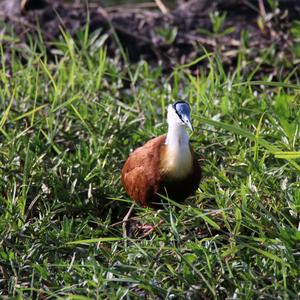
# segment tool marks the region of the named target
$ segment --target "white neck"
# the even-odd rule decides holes
[[[192,164],[192,157],[190,148],[189,143],[189,137],[185,129],[184,125],[180,124],[177,122],[169,122],[168,133],[167,132],[166,143],[167,149],[165,158],[164,163],[164,168],[166,172],[171,177],[176,177],[174,178],[182,177],[186,176],[191,170]]]
[[[185,150],[183,149],[189,147],[189,137],[185,129],[184,125],[183,125],[176,123],[169,123],[168,131],[166,139],[166,143],[168,146],[168,148],[174,151]]]

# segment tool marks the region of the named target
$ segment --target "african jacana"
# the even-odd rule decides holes
[[[189,137],[185,129],[186,126],[193,131],[190,118],[190,108],[189,104],[183,101],[176,101],[173,105],[169,105],[167,114],[168,130],[167,134],[152,139],[142,146],[136,149],[129,157],[125,163],[122,170],[122,182],[126,191],[131,198],[141,206],[146,207],[159,208],[161,205],[161,197],[158,195],[165,195],[174,201],[181,202],[194,193],[199,186],[201,175],[201,168],[198,162],[195,154],[189,142]]]

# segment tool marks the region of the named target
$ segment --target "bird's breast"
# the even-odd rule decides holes
[[[164,145],[161,152],[161,162],[160,167],[162,174],[166,175],[167,178],[172,179],[178,179],[183,178],[187,176],[192,172],[193,168],[193,159],[189,144],[185,146],[180,146],[172,148],[168,147],[168,145]]]

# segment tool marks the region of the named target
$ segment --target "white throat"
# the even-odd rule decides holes
[[[165,172],[171,177],[178,178],[183,177],[190,173],[192,169],[192,157],[189,142],[189,137],[185,129],[185,126],[177,119],[178,117],[168,113],[168,131],[166,139],[166,154],[163,167]]]
[[[183,152],[188,148],[189,150],[189,137],[185,129],[184,125],[179,124],[175,123],[170,123],[168,129],[168,131],[166,139],[166,145],[167,143],[169,149],[171,149],[175,151],[183,150]]]

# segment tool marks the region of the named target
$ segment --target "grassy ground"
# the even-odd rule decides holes
[[[160,68],[152,68],[144,62],[134,65],[121,63],[124,57],[108,58],[100,40],[83,33],[78,45],[66,34],[55,46],[57,57],[54,61],[47,60],[42,43],[13,51],[11,70],[6,69],[2,54],[0,101],[0,245],[0,297],[30,298],[107,299],[137,299],[145,296],[150,299],[253,298],[300,298],[299,207],[300,203],[299,162],[296,154],[279,153],[299,151],[300,96],[299,71],[277,57],[275,52],[267,48],[255,62],[247,59],[248,49],[241,47],[234,71],[226,72],[215,54],[207,53],[203,58],[203,67],[199,67],[198,76],[192,75],[188,66],[180,66],[171,74],[163,75]],[[113,225],[122,219],[131,203],[120,185],[120,169],[130,151],[150,138],[166,131],[165,115],[167,104],[177,99],[186,99],[191,103],[193,124],[196,130],[191,137],[193,145],[202,158],[203,179],[196,195],[177,209],[172,203],[158,213],[137,207],[133,208],[141,223],[157,224],[162,218],[166,222],[147,238],[134,237],[122,240],[122,224]],[[275,75],[263,75],[263,64],[270,64]]]

